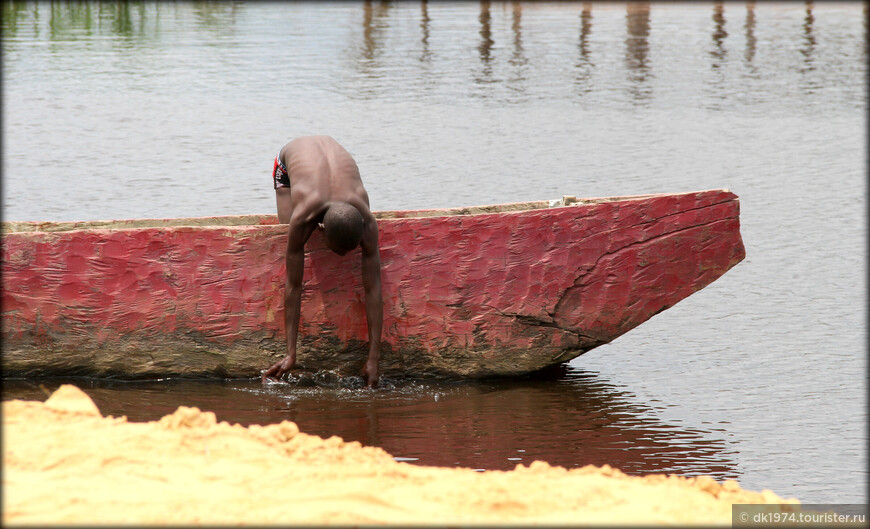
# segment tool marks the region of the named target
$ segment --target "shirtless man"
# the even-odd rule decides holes
[[[296,346],[300,315],[305,244],[315,229],[323,230],[325,245],[336,254],[344,255],[360,245],[362,252],[362,280],[365,292],[365,305],[369,344],[368,358],[361,372],[368,387],[375,387],[379,377],[378,367],[383,317],[377,223],[370,209],[368,195],[362,183],[358,167],[349,153],[335,140],[328,136],[299,137],[286,144],[279,152],[274,162],[273,177],[279,222],[290,226],[286,255],[286,280],[284,298],[287,352],[285,357],[263,372],[262,381],[279,379],[295,366]]]

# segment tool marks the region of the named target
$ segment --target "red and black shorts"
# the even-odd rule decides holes
[[[281,187],[290,187],[289,175],[284,164],[280,159],[280,151],[275,159],[272,172],[274,189],[277,189]]]

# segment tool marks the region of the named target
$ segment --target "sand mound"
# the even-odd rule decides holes
[[[786,501],[769,491],[743,491],[734,480],[719,483],[709,477],[689,478],[660,475],[632,477],[607,466],[567,470],[538,461],[509,472],[416,466],[395,461],[383,449],[303,434],[293,422],[247,428],[218,421],[213,413],[185,407],[152,423],[128,423],[125,418],[102,417],[89,396],[69,384],[58,389],[46,402],[13,401],[3,402],[3,524],[77,523],[82,524],[397,524],[641,524],[731,524],[731,503],[781,503]]]
[[[79,413],[85,415],[100,416],[99,410],[90,397],[77,387],[72,385],[65,384],[60,386],[48,399],[45,403],[45,407],[54,411],[72,413]]]

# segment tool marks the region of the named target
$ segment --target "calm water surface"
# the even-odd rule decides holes
[[[384,379],[377,391],[362,389],[362,377],[340,378],[326,372],[298,376],[285,383],[263,386],[258,380],[126,382],[80,378],[28,380],[6,379],[4,390],[20,399],[45,400],[44,388],[52,392],[61,382],[73,383],[87,391],[104,414],[125,415],[132,421],[155,420],[174,411],[180,403],[214,411],[220,420],[247,425],[294,420],[303,432],[328,437],[335,434],[348,441],[383,447],[398,460],[433,465],[505,470],[540,459],[569,468],[590,464],[615,466],[630,474],[656,472],[713,475],[720,479],[739,478],[735,450],[727,441],[727,423],[693,428],[664,423],[655,414],[656,403],[639,403],[626,389],[609,384],[596,375],[567,365],[546,372],[517,380],[471,382],[465,381],[443,382]]]
[[[3,220],[64,220],[264,213],[275,210],[268,172],[277,149],[296,135],[331,133],[357,157],[374,209],[432,208],[554,198],[567,194],[585,197],[729,188],[739,195],[747,258],[718,281],[618,339],[575,360],[563,371],[519,381],[455,382],[393,381],[372,392],[324,374],[294,383],[264,387],[253,381],[133,383],[79,380],[105,413],[149,421],[183,404],[216,411],[219,419],[246,424],[293,419],[307,432],[377,445],[410,462],[502,469],[538,458],[569,467],[609,463],[628,472],[705,473],[808,502],[867,502],[866,314],[867,12],[862,3],[613,3],[435,2],[251,3],[3,3]],[[53,390],[60,380],[5,381],[3,398],[44,398],[40,383]]]

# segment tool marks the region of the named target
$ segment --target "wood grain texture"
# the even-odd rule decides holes
[[[393,375],[478,377],[522,374],[571,359],[626,332],[718,278],[744,257],[737,197],[726,190],[590,200],[562,207],[535,209],[489,207],[412,216],[412,212],[378,212],[384,305],[382,374]],[[43,227],[3,226],[2,365],[6,375],[82,374],[136,378],[166,376],[254,376],[284,354],[283,297],[286,226],[275,224],[274,215],[211,219],[224,225],[179,220],[122,222],[127,224],[43,223]],[[328,251],[316,232],[307,244],[298,361],[300,367],[357,372],[366,355],[366,328],[359,249],[343,257]]]

